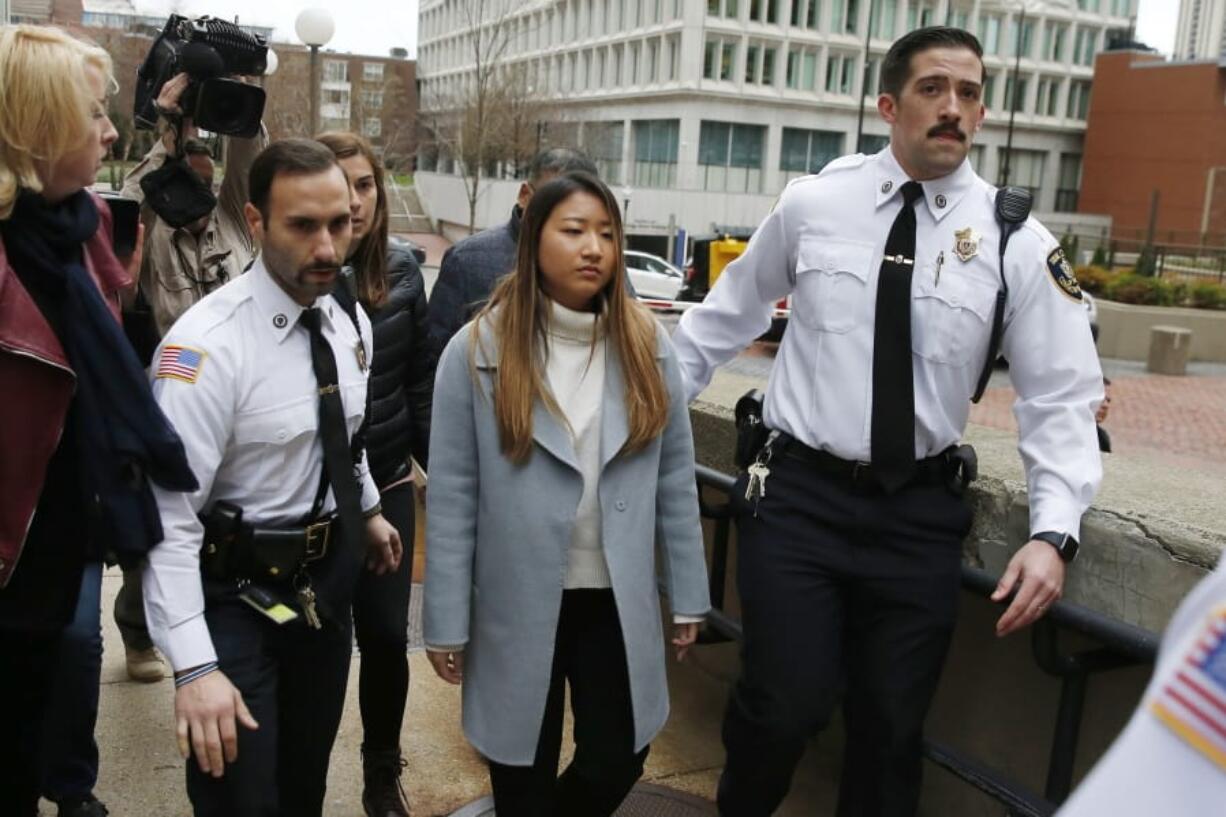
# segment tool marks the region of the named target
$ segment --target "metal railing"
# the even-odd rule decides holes
[[[1081,605],[1059,601],[1032,627],[1032,650],[1037,665],[1048,674],[1061,680],[1061,691],[1047,769],[1045,791],[1040,795],[996,768],[943,743],[927,739],[923,748],[927,759],[1005,806],[1009,817],[1049,817],[1070,793],[1089,677],[1109,670],[1154,663],[1160,638],[1152,632],[1103,615]],[[714,522],[711,561],[709,575],[712,609],[700,642],[713,643],[743,638],[740,622],[725,612],[725,590],[733,510],[729,502],[713,506],[703,496],[703,487],[731,496],[735,478],[700,464],[696,467],[701,515]],[[979,568],[962,565],[962,589],[986,599],[996,588],[997,579]],[[1072,631],[1096,641],[1100,646],[1063,654],[1058,639],[1062,630]]]

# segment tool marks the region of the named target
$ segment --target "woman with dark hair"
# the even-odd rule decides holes
[[[357,300],[371,317],[374,335],[365,441],[371,473],[380,489],[383,514],[398,530],[405,550],[397,571],[382,575],[364,571],[353,608],[356,637],[360,652],[359,698],[364,734],[362,747],[364,779],[363,806],[370,817],[409,814],[399,779],[403,765],[399,741],[408,689],[407,625],[413,561],[414,503],[410,457],[427,466],[435,359],[428,341],[428,318],[424,279],[409,249],[389,242],[387,198],[383,167],[366,139],[351,132],[329,132],[317,138],[334,152],[349,178],[356,206],[353,215],[353,248],[348,259],[352,291],[340,286],[334,295],[348,308]]]
[[[113,554],[123,566],[136,566],[163,535],[149,483],[150,478],[169,490],[186,491],[196,487],[182,444],[153,399],[145,374],[120,327],[120,295],[131,287],[133,278],[112,252],[110,212],[88,189],[117,134],[105,111],[114,82],[107,53],[51,27],[5,26],[0,27],[0,393],[5,395],[0,412],[0,612],[0,703],[0,803],[5,814],[37,815],[41,777],[41,731],[55,675],[60,636],[75,614],[84,576],[98,582],[100,561]],[[89,795],[90,814],[106,813]]]
[[[616,810],[642,772],[649,743],[667,719],[668,699],[656,563],[657,545],[674,615],[674,645],[679,659],[693,642],[709,602],[696,492],[692,435],[679,369],[668,335],[626,291],[621,218],[611,191],[591,175],[571,172],[541,186],[524,210],[515,270],[497,285],[487,307],[449,342],[440,362],[431,440],[436,456],[429,495],[425,630],[429,659],[440,678],[463,686],[463,724],[468,739],[487,758],[498,816],[556,815],[608,816]],[[576,746],[574,760],[558,778],[565,685],[570,684]]]

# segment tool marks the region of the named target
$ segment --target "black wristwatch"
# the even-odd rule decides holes
[[[1052,545],[1065,563],[1071,563],[1076,557],[1079,551],[1079,544],[1076,538],[1068,534],[1054,531],[1045,531],[1032,534],[1031,539],[1044,541]]]

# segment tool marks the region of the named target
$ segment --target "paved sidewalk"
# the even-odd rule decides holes
[[[1187,377],[1177,377],[1148,374],[1142,362],[1103,360],[1104,373],[1111,381],[1111,408],[1104,426],[1110,434],[1115,454],[1147,456],[1174,466],[1193,465],[1196,469],[1226,474],[1226,365],[1191,363]],[[1012,408],[1016,396],[1004,371],[997,371],[980,404],[971,408],[970,422],[1007,431],[1017,430]]]

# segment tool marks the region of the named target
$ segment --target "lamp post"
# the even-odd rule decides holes
[[[1020,10],[1015,41],[1015,61],[1012,78],[1012,91],[1009,101],[1009,120],[1003,167],[1001,171],[1000,186],[1004,187],[1009,184],[1011,168],[1011,156],[1016,112],[1019,106],[1020,74],[1020,62],[1022,47],[1022,38],[1026,17],[1026,4],[1023,0],[1019,5]]]
[[[628,218],[629,209],[632,195],[632,190],[629,185],[625,185],[622,189],[623,208],[622,215],[624,232],[629,223]],[[628,244],[628,232],[625,237]]]
[[[869,13],[866,29],[864,52],[864,63],[862,77],[861,92],[859,96],[856,147],[856,153],[862,153],[863,127],[865,112],[864,98],[868,90],[868,83],[870,75],[870,53],[872,29],[876,4],[875,0],[870,0]]]
[[[329,42],[335,32],[335,24],[331,15],[327,10],[319,8],[309,8],[302,11],[296,19],[295,29],[299,39],[310,48],[310,126],[312,136],[319,131],[320,93],[320,83],[318,63],[318,49]]]

